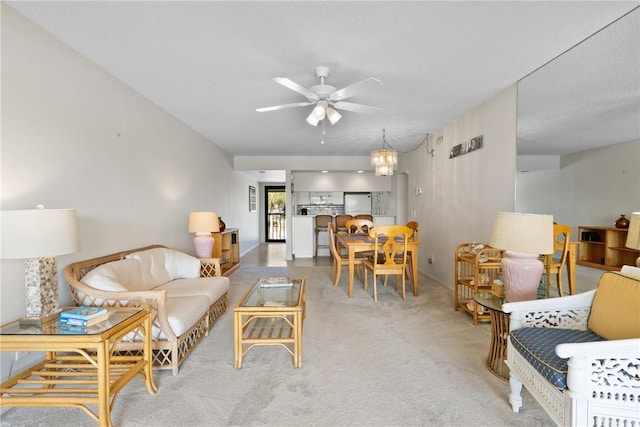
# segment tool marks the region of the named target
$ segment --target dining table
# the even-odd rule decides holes
[[[372,250],[382,249],[382,243],[378,242],[378,247],[376,248],[374,239],[363,233],[356,233],[352,234],[346,233],[336,233],[336,241],[338,245],[338,250],[340,253],[342,247],[346,248],[348,252],[348,297],[351,298],[353,294],[353,286],[356,254],[359,252],[374,251]],[[415,296],[419,296],[418,275],[418,249],[420,244],[419,237],[415,236],[407,241],[407,250],[411,258],[411,279],[413,286],[413,292]]]

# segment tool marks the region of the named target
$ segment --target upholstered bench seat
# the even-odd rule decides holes
[[[604,341],[604,339],[591,331],[560,329],[534,328],[529,327],[512,331],[511,336],[512,345],[542,376],[556,387],[560,389],[566,388],[566,379],[568,368],[568,359],[559,357],[555,351],[557,345],[565,343],[578,343]]]

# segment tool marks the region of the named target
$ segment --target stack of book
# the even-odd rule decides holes
[[[106,308],[102,307],[94,307],[80,306],[69,310],[62,311],[60,314],[59,323],[62,325],[87,327],[108,319],[108,312]]]

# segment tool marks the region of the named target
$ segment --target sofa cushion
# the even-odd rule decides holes
[[[588,329],[609,340],[640,338],[640,277],[617,272],[608,272],[603,274],[597,287],[588,321]]]
[[[229,290],[230,282],[228,277],[202,277],[193,279],[177,279],[158,287],[158,289],[166,289],[168,298],[176,297],[195,296],[206,296],[209,300],[210,304],[216,301]]]
[[[513,346],[540,374],[557,388],[562,389],[566,388],[566,378],[568,367],[567,365],[568,359],[560,358],[555,352],[555,347],[560,344],[567,343],[573,343],[603,341],[605,339],[590,331],[585,331],[564,329],[548,328],[523,328],[512,331],[509,338]]]
[[[179,297],[167,298],[166,304],[168,321],[172,330],[176,336],[182,335],[194,325],[201,316],[207,312],[210,306],[209,298],[205,296],[190,296],[186,297]],[[166,339],[163,334],[160,338]]]
[[[103,264],[93,269],[82,278],[82,282],[94,288],[107,291],[125,291],[129,290],[142,280],[140,273],[139,262],[136,260],[123,259],[123,260],[114,261]]]
[[[145,281],[145,289],[150,289],[158,286],[178,278],[195,278],[200,276],[200,260],[182,252],[167,248],[155,248],[146,250],[132,253],[126,255],[126,259],[135,259],[141,262],[141,267],[143,271],[143,278]]]

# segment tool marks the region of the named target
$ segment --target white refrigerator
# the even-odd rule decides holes
[[[345,214],[355,215],[360,214],[371,214],[371,193],[344,193],[344,204]]]

